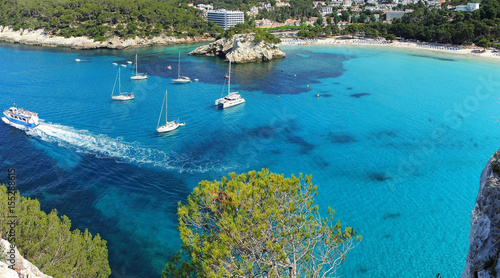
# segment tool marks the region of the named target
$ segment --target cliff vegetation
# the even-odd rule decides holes
[[[20,196],[18,191],[15,195],[8,194],[6,187],[0,185],[0,235],[16,246],[21,255],[35,265],[44,273],[56,277],[64,278],[69,277],[108,277],[111,273],[108,260],[108,252],[105,241],[98,234],[94,236],[87,230],[83,232],[77,229],[71,231],[71,220],[65,216],[60,217],[55,209],[47,214],[40,209],[40,203],[36,200]]]
[[[89,0],[85,1],[71,0],[52,1],[48,0],[8,0],[0,2],[0,26],[11,26],[14,30],[27,29],[43,29],[50,35],[56,35],[66,37],[76,37],[83,36],[93,38],[97,41],[104,41],[114,35],[124,39],[139,37],[153,37],[162,34],[169,36],[200,36],[206,33],[219,33],[223,29],[211,22],[204,22],[199,10],[189,7],[185,4],[179,5],[175,2],[164,2],[152,0]]]

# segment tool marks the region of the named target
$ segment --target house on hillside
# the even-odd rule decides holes
[[[459,5],[456,7],[456,11],[468,12],[472,12],[479,9],[480,3],[467,3],[467,5]]]

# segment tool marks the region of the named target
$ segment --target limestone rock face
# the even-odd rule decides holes
[[[262,61],[267,61],[278,58],[283,58],[287,55],[279,47],[273,44],[262,42],[257,43],[253,42],[254,38],[253,34],[237,34],[230,38],[223,38],[211,43],[207,45],[201,46],[190,52],[189,55],[216,56],[229,60],[230,57],[233,63],[242,63]]]
[[[12,249],[10,244],[6,239],[1,239],[0,244],[2,248],[0,248],[2,255],[1,257],[5,257],[5,262],[0,260],[0,277],[5,278],[17,278],[21,277],[38,278],[52,278],[52,276],[46,275],[42,273],[39,269],[30,262],[22,257],[18,252],[17,248]],[[13,267],[9,269],[9,265]]]
[[[54,36],[49,34],[42,29],[34,30],[22,30],[14,31],[13,28],[0,26],[0,41],[4,41],[32,45],[59,47],[68,47],[76,49],[94,49],[99,48],[122,49],[158,45],[181,44],[208,41],[212,41],[212,38],[178,38],[162,35],[158,37],[148,38],[139,38],[123,40],[116,36],[110,38],[102,42],[97,42],[86,37],[74,37],[66,38],[58,36]]]
[[[469,238],[469,249],[466,261],[466,266],[462,274],[461,278],[472,278],[479,277],[483,278],[490,277],[500,277],[500,175],[500,149],[490,159],[482,172],[480,182],[480,186],[475,206],[471,214],[471,228]]]

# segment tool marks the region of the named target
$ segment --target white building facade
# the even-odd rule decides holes
[[[460,5],[456,7],[456,11],[468,12],[472,12],[478,9],[480,4],[478,3],[467,3],[467,5]]]
[[[244,16],[243,12],[239,11],[228,11],[223,9],[221,10],[209,11],[207,14],[207,19],[215,23],[226,30],[240,23],[244,23]]]

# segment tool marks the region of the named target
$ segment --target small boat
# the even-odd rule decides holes
[[[76,62],[80,62],[82,60],[78,58],[75,59]]]
[[[170,70],[173,68],[171,67],[173,66],[169,65],[166,67]]]
[[[118,71],[117,77],[115,80],[115,82],[111,96],[112,100],[119,100],[121,101],[130,100],[134,99],[134,94],[125,92],[121,92],[121,86],[120,71],[120,67]],[[114,95],[113,96],[116,85],[116,81],[118,80],[119,86],[119,93],[118,95]]]
[[[181,76],[180,73],[180,53],[179,51],[179,55],[178,72],[178,78],[172,80],[172,83],[179,83],[179,84],[183,83],[187,83],[191,82],[190,78],[186,76]]]
[[[117,63],[111,63],[116,66],[117,65],[119,64]]]
[[[228,83],[228,95],[220,98],[215,101],[215,105],[222,109],[231,107],[245,102],[245,101],[238,92],[231,92],[230,89],[231,69],[231,59],[229,59],[229,75],[227,75]]]
[[[14,103],[14,106],[9,108],[8,110],[4,110],[3,114],[5,115],[5,116],[9,121],[26,127],[33,128],[39,125],[39,121],[38,114],[36,113],[25,110],[22,107],[20,110],[16,108]]]
[[[125,64],[121,64],[122,67],[127,67],[127,65]]]
[[[160,113],[156,131],[160,133],[171,131],[176,129],[180,126],[184,126],[187,124],[183,123],[180,123],[177,121],[176,120],[168,122],[167,111],[167,90],[166,90]],[[165,115],[166,121],[165,125],[161,126],[159,126],[162,114],[163,108],[164,105],[165,107]]]
[[[127,61],[128,64],[132,64],[134,62],[131,61]]]
[[[198,82],[200,80],[198,79],[194,79],[195,82]]]
[[[147,79],[148,77],[146,72],[146,74],[142,73],[138,73],[138,66],[137,59],[137,55],[136,53],[135,66],[135,75],[130,77],[133,80],[140,80]]]

